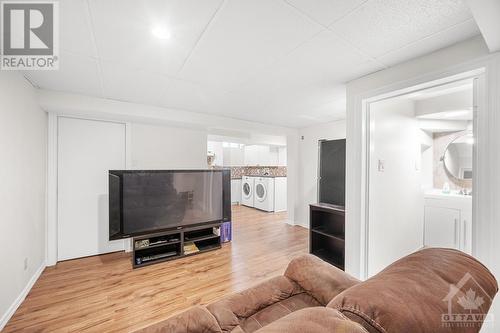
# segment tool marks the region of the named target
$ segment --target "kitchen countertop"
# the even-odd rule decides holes
[[[281,176],[265,175],[244,175],[244,177],[248,177],[261,178],[286,178],[286,176]]]

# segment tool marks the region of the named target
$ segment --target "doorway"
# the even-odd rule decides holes
[[[372,276],[394,261],[423,247],[444,247],[455,248],[472,254],[474,225],[473,212],[474,201],[475,135],[475,86],[480,77],[473,76],[438,85],[412,90],[385,98],[373,99],[367,106],[367,173],[365,272],[367,277]]]
[[[345,179],[346,143],[346,139],[340,139],[336,140],[319,140],[319,147],[318,180],[318,198],[317,202],[331,204],[339,206],[345,206]]]

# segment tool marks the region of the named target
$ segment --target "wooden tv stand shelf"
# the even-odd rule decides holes
[[[222,223],[214,223],[199,226],[178,228],[174,230],[135,237],[133,239],[133,249],[132,258],[133,268],[136,268],[193,255],[221,248],[220,227]]]
[[[345,269],[345,207],[328,204],[310,204],[310,253],[315,255],[335,266],[343,270]]]

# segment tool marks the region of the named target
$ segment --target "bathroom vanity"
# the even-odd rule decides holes
[[[424,194],[424,245],[427,247],[443,247],[454,248],[462,251],[471,254],[472,250],[472,196],[460,194],[456,191],[448,194],[442,193],[442,190],[430,190]]]

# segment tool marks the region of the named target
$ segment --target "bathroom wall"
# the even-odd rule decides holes
[[[419,249],[423,246],[423,210],[422,171],[420,165],[422,137],[420,133],[419,124],[415,116],[414,104],[412,100],[395,98],[370,104],[370,149],[369,194],[368,263],[368,276],[372,276],[396,260]]]
[[[420,129],[418,132],[419,136],[420,144],[420,155],[419,168],[421,171],[421,186],[423,191],[428,190],[434,188],[434,150],[433,146],[434,142],[433,138],[433,134]]]
[[[445,152],[448,145],[456,139],[461,136],[467,133],[469,131],[467,130],[448,133],[450,132],[442,133],[435,133],[433,137],[434,139],[433,150],[433,175],[434,173],[433,182],[434,188],[440,189],[443,188],[444,183],[448,182],[451,190],[458,190],[465,188],[472,189],[472,180],[459,180],[453,177],[447,173],[445,169],[444,164],[441,160]]]

